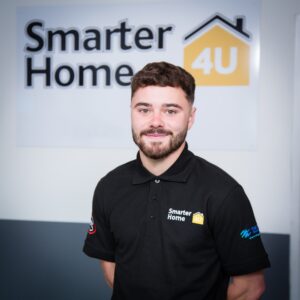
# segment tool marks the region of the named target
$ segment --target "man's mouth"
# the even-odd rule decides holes
[[[141,136],[144,135],[148,137],[164,137],[170,135],[172,135],[172,132],[166,130],[160,129],[149,129],[151,130],[146,130],[141,132]]]

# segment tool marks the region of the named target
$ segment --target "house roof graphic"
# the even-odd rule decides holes
[[[248,39],[250,38],[250,34],[245,31],[244,31],[243,27],[244,23],[244,18],[242,17],[238,17],[235,19],[236,23],[234,24],[230,22],[227,18],[219,14],[215,14],[196,29],[187,35],[184,39],[184,40],[188,40],[190,38],[194,35],[213,23],[222,23],[226,26],[234,30],[238,33],[242,35],[246,38]]]

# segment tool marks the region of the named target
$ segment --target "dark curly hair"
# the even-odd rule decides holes
[[[150,86],[157,86],[164,87],[168,86],[173,87],[180,87],[185,93],[187,99],[192,105],[194,101],[195,85],[195,81],[192,75],[186,71],[182,68],[166,62],[154,62],[146,65],[132,77],[131,86],[131,98],[134,94],[139,88]]]

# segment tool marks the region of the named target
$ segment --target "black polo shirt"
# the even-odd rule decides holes
[[[219,168],[190,152],[186,146],[179,158],[165,173],[157,177],[150,173],[144,168],[138,155],[136,159],[113,170],[100,180],[95,190],[93,202],[93,218],[94,222],[91,226],[84,245],[84,252],[89,256],[116,263],[114,286],[112,300],[217,300],[226,299],[226,292],[230,276],[250,273],[268,267],[269,261],[263,246],[250,203],[241,186],[231,177]]]

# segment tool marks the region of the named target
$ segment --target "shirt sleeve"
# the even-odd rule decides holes
[[[95,190],[93,198],[92,214],[92,218],[91,222],[86,238],[83,249],[84,253],[91,257],[113,262],[115,261],[115,243],[113,235],[110,229],[109,218],[107,210],[105,206],[105,196],[104,185],[103,180],[100,180]]]
[[[213,216],[211,224],[213,237],[214,236],[218,253],[224,269],[230,276],[248,274],[269,267],[270,263],[268,257],[261,240],[259,229],[257,225],[251,205],[243,189],[239,184],[226,196],[226,198],[219,202],[217,200],[212,209]]]

